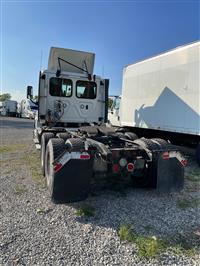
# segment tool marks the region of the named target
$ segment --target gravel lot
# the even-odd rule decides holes
[[[32,133],[33,121],[22,119],[0,117],[1,132],[0,171],[0,265],[89,265],[93,266],[98,265],[186,265],[200,265],[200,171],[193,158],[189,157],[189,165],[186,170],[186,182],[184,192],[172,194],[159,194],[152,190],[145,190],[127,189],[122,193],[115,191],[101,191],[89,197],[86,201],[72,204],[55,205],[48,199],[48,192],[45,186],[45,181],[41,175],[39,161],[39,152],[35,150],[32,140]],[[153,236],[160,239],[169,240],[170,245],[154,258],[142,257],[138,254],[138,244],[120,240],[118,230],[121,224],[130,225],[136,234],[145,237]],[[83,204],[92,207],[95,211],[95,215],[90,217],[78,216],[76,212]],[[180,245],[194,250],[189,256],[187,252],[181,252]]]

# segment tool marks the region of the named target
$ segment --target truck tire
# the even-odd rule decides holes
[[[126,138],[124,134],[120,132],[116,132],[115,135],[119,138],[127,139]]]
[[[64,144],[64,140],[57,138],[51,138],[48,143],[46,148],[45,159],[45,174],[47,185],[50,195],[51,199],[54,200],[56,199],[58,195],[55,192],[54,185],[55,187],[54,180],[54,168],[53,163],[56,158],[61,154],[64,152],[65,148]]]
[[[69,133],[65,132],[60,132],[62,133],[57,133],[56,135],[57,137],[63,139],[66,143],[66,140],[70,138],[71,136]]]
[[[133,141],[137,139],[138,139],[138,137],[135,133],[131,132],[125,132],[125,134],[124,134],[128,140],[132,140]]]
[[[140,146],[144,149],[149,149],[151,151],[160,149],[159,148],[159,144],[152,141],[152,140],[144,138],[142,138],[134,140],[134,143]]]
[[[116,133],[117,132],[125,133],[125,128],[121,127],[119,127],[116,129]]]
[[[71,138],[67,139],[67,140],[65,144],[66,144],[66,149],[71,152],[72,151],[80,151],[85,149],[85,145],[83,140],[79,138]]]
[[[196,159],[199,166],[200,166],[200,143],[199,143],[196,149]]]
[[[41,137],[41,144],[40,155],[41,167],[43,176],[45,176],[45,155],[46,147],[48,143],[48,141],[52,138],[54,138],[54,134],[52,133],[43,133]]]
[[[166,140],[159,138],[154,138],[150,139],[154,142],[155,142],[160,145],[160,148],[163,149],[167,149],[170,145]]]

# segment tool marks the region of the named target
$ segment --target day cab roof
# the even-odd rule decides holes
[[[85,71],[92,75],[93,73],[94,68],[95,54],[90,52],[80,51],[69,49],[55,47],[51,47],[49,56],[48,65],[48,71],[50,71],[54,72],[61,68],[62,72],[73,73],[80,74],[84,74],[85,76]]]

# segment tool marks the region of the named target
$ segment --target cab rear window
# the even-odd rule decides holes
[[[76,82],[76,95],[78,98],[91,99],[95,99],[97,94],[97,86],[95,82],[87,81],[82,81],[80,80]]]
[[[72,80],[68,79],[65,79],[53,77],[50,79],[50,83],[49,92],[51,96],[64,97],[68,97],[72,96]]]

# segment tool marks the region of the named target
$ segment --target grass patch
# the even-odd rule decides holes
[[[153,236],[151,237],[137,236],[136,241],[137,246],[138,244],[138,250],[139,248],[138,255],[141,257],[152,258],[161,253],[165,249],[165,245],[164,241],[160,240]]]
[[[23,157],[25,158],[23,158],[28,165],[31,172],[31,175],[34,182],[38,184],[41,188],[45,188],[46,187],[46,183],[45,179],[42,174],[41,170],[39,154],[35,151],[31,151],[31,153]]]
[[[26,189],[22,187],[16,187],[15,190],[15,194],[19,196],[20,196],[27,192],[27,189]]]
[[[18,155],[18,158],[11,159],[10,161],[8,160],[0,160],[0,167],[2,168],[1,171],[2,175],[10,174],[20,170],[23,166],[23,162],[21,157],[20,159],[20,155]]]
[[[195,182],[200,182],[200,172],[199,171],[195,173],[189,173],[191,174],[188,173],[185,177],[188,181]]]
[[[188,257],[192,257],[196,255],[197,252],[195,248],[191,247],[193,248],[189,247],[185,247],[185,246],[181,244],[178,244],[170,247],[168,247],[168,250],[172,252],[173,254],[178,255],[184,255]]]
[[[174,245],[171,244],[165,240],[158,239],[154,236],[143,236],[135,233],[130,225],[121,225],[118,232],[119,237],[121,241],[127,241],[136,244],[136,245],[138,249],[138,255],[142,258],[153,258],[159,255],[163,252],[167,250],[171,251],[173,254],[180,255],[185,255],[190,257],[195,256],[196,252],[195,248],[192,248],[182,243]]]
[[[177,207],[179,207],[179,208],[184,210],[190,208],[197,208],[200,202],[200,200],[196,198],[189,198],[191,199],[185,198],[181,198],[183,199],[179,199],[177,202]]]
[[[121,241],[126,241],[131,242],[136,244],[138,248],[138,255],[141,257],[151,258],[154,257],[160,253],[164,248],[164,242],[160,240],[155,237],[147,237],[139,235],[133,232],[131,226],[127,225],[121,225],[118,232],[119,236]]]
[[[0,148],[0,153],[14,152],[18,152],[17,151],[26,149],[28,146],[27,144],[12,144],[8,145],[2,145]]]
[[[34,150],[29,150],[30,146],[26,144],[17,144],[15,145],[11,145],[2,147],[0,147],[0,153],[3,149],[4,152],[13,151],[18,151],[24,149],[24,151],[18,154],[17,158],[13,158],[10,163],[8,160],[0,160],[0,167],[2,167],[2,173],[5,174],[10,174],[10,173],[18,171],[23,168],[29,168],[30,170],[33,181],[39,185],[40,187],[44,188],[46,187],[46,183],[45,179],[42,174],[41,170],[40,161],[40,157],[38,152]]]
[[[84,205],[86,206],[81,206],[80,208],[76,210],[75,214],[78,216],[84,216],[91,217],[95,215],[95,209],[93,207],[89,206]]]
[[[121,241],[125,241],[134,242],[136,237],[131,228],[131,226],[127,225],[121,225],[118,232],[119,236]]]

